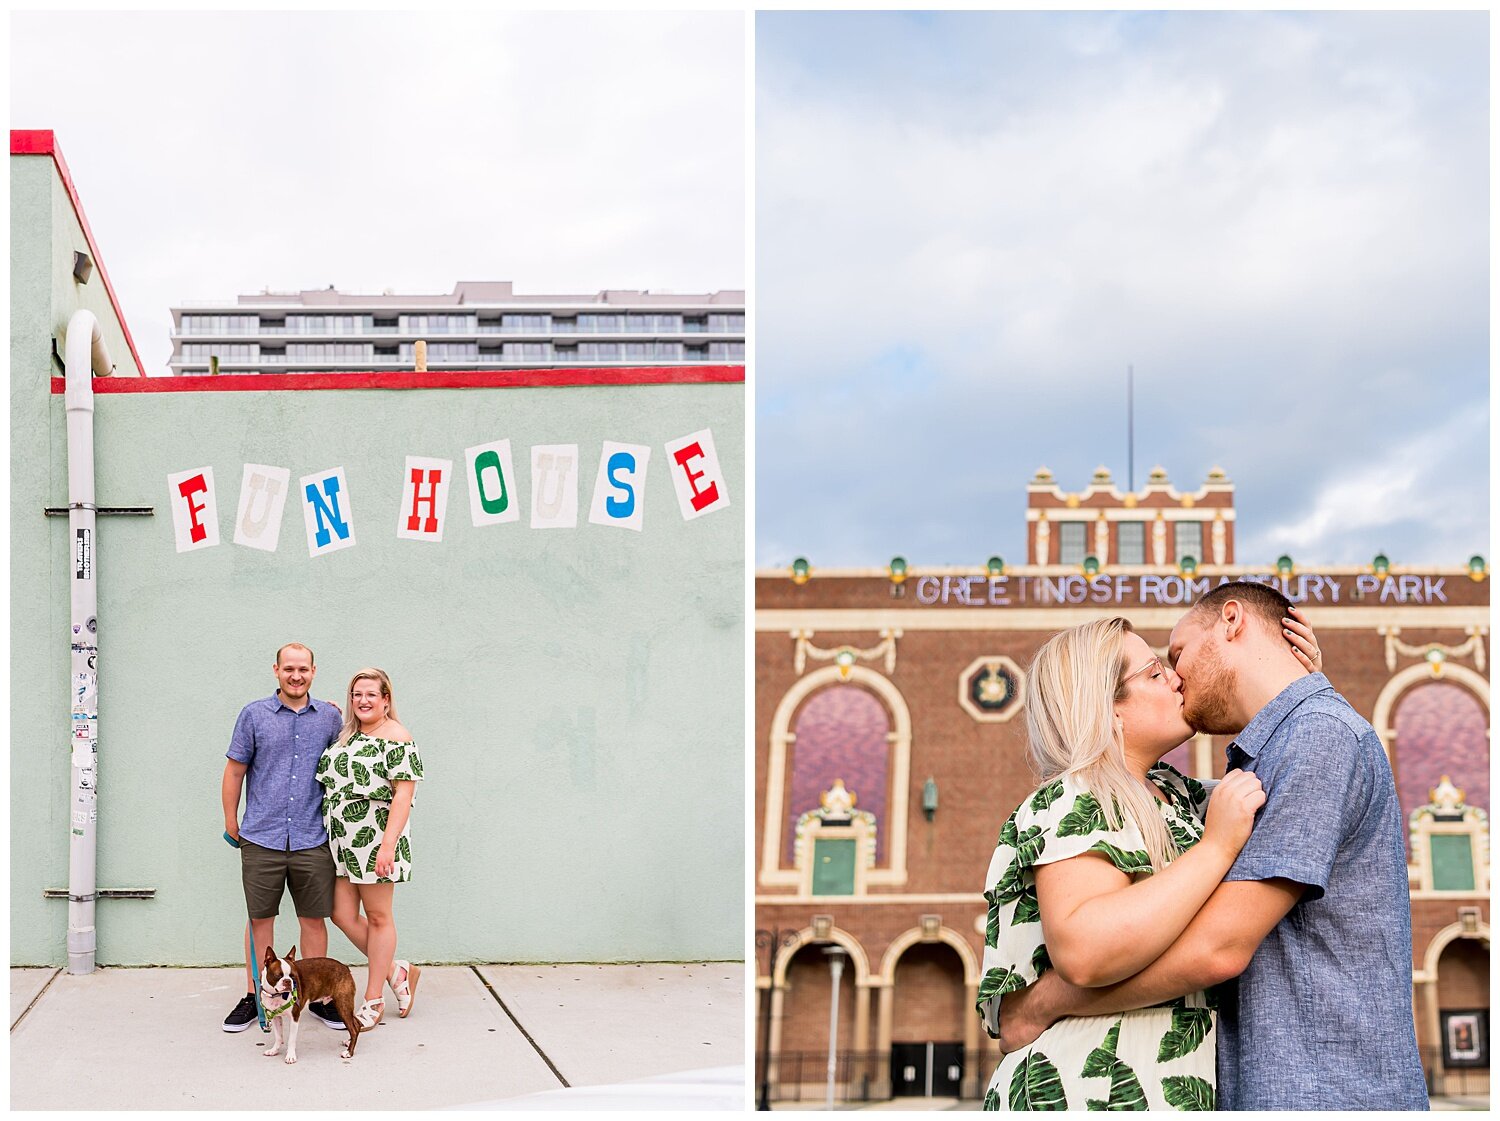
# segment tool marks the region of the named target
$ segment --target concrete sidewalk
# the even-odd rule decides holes
[[[425,966],[412,1016],[399,1021],[392,998],[386,1022],[360,1038],[353,1060],[339,1059],[346,1036],[303,1018],[295,1066],[263,1057],[272,1037],[253,1027],[236,1035],[221,1031],[222,1021],[243,991],[243,969],[105,969],[77,978],[54,969],[11,969],[11,1109],[404,1109],[453,1107],[572,1086],[601,1085],[680,1071],[733,1066],[744,1063],[745,971],[740,962],[629,965]]]

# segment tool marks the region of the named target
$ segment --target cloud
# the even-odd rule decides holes
[[[1021,551],[1025,480],[1045,461],[1066,488],[1081,489],[1100,462],[1126,475],[1125,369],[1136,366],[1136,478],[1158,461],[1186,488],[1220,464],[1239,482],[1243,541],[1261,541],[1257,525],[1291,524],[1294,496],[1323,490],[1370,453],[1487,404],[1487,68],[1483,16],[949,13],[926,21],[893,14],[775,15],[758,17],[757,178],[758,535],[830,564],[874,563],[895,552],[941,564]],[[1457,474],[1459,536],[1484,538],[1483,439],[1469,446],[1481,459]],[[1418,508],[1390,547],[1413,561],[1446,560]],[[892,352],[916,356],[896,386],[878,370]],[[1320,560],[1342,552],[1331,528],[1305,545]]]
[[[1385,552],[1396,564],[1410,560],[1381,541],[1405,541],[1414,530],[1427,534],[1423,558],[1439,557],[1448,565],[1464,563],[1471,554],[1486,552],[1485,534],[1473,532],[1483,513],[1469,508],[1465,475],[1485,476],[1488,423],[1483,413],[1466,413],[1389,447],[1368,447],[1366,461],[1326,480],[1301,508],[1293,506],[1288,520],[1269,524],[1248,536],[1242,545],[1258,556],[1313,554],[1328,562],[1364,563],[1377,552]],[[1327,543],[1333,543],[1333,556],[1317,551]]]
[[[608,287],[705,291],[744,285],[744,21],[740,13],[312,13],[308,12],[17,13],[12,24],[12,124],[56,131],[145,363],[164,368],[169,352],[169,307],[183,301],[334,284],[346,291],[449,293],[457,280],[513,280],[521,293],[591,292]],[[67,43],[69,82],[56,81],[57,47]],[[117,65],[126,43],[131,65]]]

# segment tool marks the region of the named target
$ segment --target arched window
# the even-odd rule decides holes
[[[1434,681],[1413,687],[1398,699],[1395,714],[1394,768],[1403,818],[1426,804],[1445,773],[1464,793],[1464,804],[1488,811],[1488,718],[1485,709],[1470,690],[1448,682]]]
[[[760,884],[798,888],[803,895],[861,895],[868,885],[897,885],[906,883],[906,825],[910,776],[911,720],[904,699],[888,678],[862,666],[829,666],[806,673],[782,697],[772,721],[761,824]]]
[[[882,826],[887,820],[891,720],[883,705],[873,694],[855,685],[841,684],[825,687],[809,697],[796,717],[791,754],[790,792],[785,816],[783,860],[786,867],[795,867],[797,826],[808,814],[822,810],[822,796],[839,782],[854,797],[854,810],[873,815],[875,830],[875,865],[887,863],[887,841]]]

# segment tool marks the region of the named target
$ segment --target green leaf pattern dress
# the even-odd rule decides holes
[[[357,731],[346,744],[330,744],[319,762],[316,778],[325,787],[324,820],[337,874],[355,883],[399,883],[411,879],[410,815],[395,846],[393,874],[387,878],[375,875],[378,851],[385,834],[396,781],[421,781],[424,772],[415,742],[384,740]]]
[[[1064,1018],[1043,1033],[1032,1045],[1005,1056],[991,1080],[983,1105],[986,1110],[1143,1110],[1147,1109],[1210,1110],[1214,1108],[1215,1064],[1214,1013],[1209,995],[1201,992],[1156,1007],[1108,1016]],[[1003,827],[988,873],[986,942],[977,1008],[991,1037],[997,1037],[1003,996],[1027,986],[1052,967],[1044,942],[1036,893],[1036,867],[1092,852],[1137,878],[1151,873],[1144,839],[1133,823],[1116,830],[1109,822],[1098,800],[1071,775],[1046,783],[1027,797]],[[1209,788],[1166,764],[1156,764],[1148,777],[1167,800],[1158,806],[1179,849],[1186,849],[1202,837]]]

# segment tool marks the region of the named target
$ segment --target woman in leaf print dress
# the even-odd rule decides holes
[[[408,827],[416,782],[422,780],[422,763],[409,731],[397,720],[389,677],[379,668],[360,669],[351,681],[343,730],[319,762],[317,777],[325,789],[324,817],[336,870],[333,922],[367,958],[369,968],[365,999],[355,1015],[364,1029],[375,1027],[384,1018],[384,985],[388,980],[397,998],[401,1018],[410,1012],[421,968],[395,956],[397,934],[393,917],[393,884],[411,879],[411,857]]]
[[[1043,781],[1005,824],[988,872],[986,946],[978,1006],[991,1036],[997,1036],[1003,994],[1023,988],[1053,967],[1077,986],[1105,986],[1137,973],[1170,946],[1218,885],[1247,839],[1264,794],[1255,775],[1232,770],[1212,791],[1159,760],[1190,737],[1177,680],[1122,617],[1065,630],[1042,646],[1025,684],[1029,759]],[[985,1109],[1213,1109],[1215,1076],[1214,1019],[1208,994],[1196,993],[1161,1006],[1112,1016],[1067,1018],[1056,1023],[1029,1046],[1003,1057],[986,1093]],[[1316,647],[1304,623],[1293,620],[1293,647],[1302,658]]]

